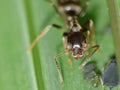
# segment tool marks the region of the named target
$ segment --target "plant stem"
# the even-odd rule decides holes
[[[118,0],[107,0],[107,2],[109,10],[110,19],[111,23],[110,21],[111,24],[113,36],[115,47],[116,54],[117,60],[119,71],[120,74],[120,21],[119,10],[118,6],[119,8],[118,4]]]

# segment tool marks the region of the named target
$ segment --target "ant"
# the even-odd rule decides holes
[[[94,48],[94,50],[88,55],[87,60],[86,60],[82,63],[80,67],[84,67],[86,63],[90,61],[91,56],[98,50],[99,46],[100,45],[95,45],[91,46],[90,43],[90,38],[95,38],[94,33],[93,21],[91,20],[90,20],[83,25],[83,26],[78,23],[78,19],[79,17],[83,17],[85,13],[86,9],[88,5],[88,1],[85,2],[84,6],[81,6],[81,0],[58,0],[58,8],[57,6],[52,0],[48,0],[60,17],[66,22],[66,26],[64,27],[61,26],[56,24],[52,24],[45,27],[45,28],[37,37],[32,43],[28,50],[31,50],[38,41],[40,39],[53,27],[60,29],[62,29],[64,28],[68,30],[68,32],[64,32],[63,35],[63,42],[65,49],[65,51],[64,51],[59,54],[55,55],[54,60],[56,65],[60,80],[60,84],[63,85],[64,85],[64,83],[61,71],[60,66],[57,60],[57,58],[58,58],[64,55],[65,53],[67,56],[69,55],[67,54],[72,54],[73,58],[77,59],[75,60],[81,59],[84,55],[85,52],[90,50]],[[70,66],[72,66],[72,62],[71,61],[68,57],[68,62]]]

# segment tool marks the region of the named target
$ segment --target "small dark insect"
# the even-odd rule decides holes
[[[101,82],[100,83],[101,79],[100,81],[101,76],[100,78],[101,74],[99,69],[98,71],[98,69],[95,62],[91,62],[91,63],[86,64],[83,69],[84,78],[87,82],[91,83],[94,87],[97,87]]]
[[[53,27],[58,28],[56,29],[61,29],[65,28],[67,31],[63,33],[63,42],[65,49],[66,50],[59,54],[57,54],[54,58],[54,60],[56,65],[60,80],[61,85],[63,85],[63,79],[59,63],[58,64],[57,58],[63,56],[65,54],[69,56],[68,54],[72,54],[73,58],[77,59],[75,60],[82,58],[84,55],[86,51],[90,51],[90,49],[94,49],[93,50],[87,57],[87,61],[86,59],[81,65],[82,68],[86,63],[90,61],[90,59],[94,53],[98,50],[99,46],[100,45],[93,44],[95,45],[90,45],[90,38],[95,38],[94,33],[94,28],[92,20],[87,21],[84,25],[80,25],[78,22],[78,18],[84,16],[86,9],[88,5],[88,1],[86,1],[84,6],[81,6],[81,0],[58,0],[58,5],[55,4],[52,0],[48,0],[58,14],[66,23],[66,25],[65,26],[61,26],[56,24],[52,24],[47,26],[46,27],[38,36],[33,42],[29,48],[30,51],[38,41],[40,39]],[[72,61],[71,61],[68,56],[68,61],[70,66],[72,65]]]
[[[105,68],[102,75],[103,84],[109,87],[110,89],[111,90],[112,90],[112,88],[118,85],[119,84],[119,80],[118,69],[115,55],[114,54],[111,58],[109,63]]]

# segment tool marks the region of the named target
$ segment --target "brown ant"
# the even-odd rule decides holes
[[[62,27],[62,26],[56,24],[52,24],[47,26],[46,27],[37,37],[33,42],[29,48],[30,51],[38,41],[42,37],[53,27],[60,29],[66,28],[69,31],[64,33],[63,34],[63,42],[65,49],[66,50],[59,54],[57,54],[54,58],[54,60],[56,65],[60,80],[60,84],[63,85],[64,85],[64,83],[61,71],[59,64],[57,60],[57,58],[64,55],[65,54],[69,55],[67,54],[71,53],[74,59],[75,58],[77,60],[83,57],[85,52],[91,50],[89,49],[94,48],[94,50],[88,55],[87,60],[84,61],[80,67],[84,67],[85,66],[87,62],[89,62],[92,55],[96,52],[99,47],[99,45],[95,45],[91,46],[89,40],[90,42],[91,35],[94,39],[95,38],[94,33],[93,23],[92,20],[90,20],[83,26],[78,23],[77,18],[80,17],[84,16],[85,13],[84,13],[88,5],[88,1],[87,0],[83,7],[81,7],[81,0],[58,0],[58,8],[56,5],[52,0],[48,0],[51,4],[55,10],[60,16],[61,17],[66,21],[66,27]],[[68,56],[68,62],[71,67],[72,63]]]

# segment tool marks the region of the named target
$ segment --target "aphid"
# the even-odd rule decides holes
[[[92,63],[88,63],[84,66],[83,71],[84,78],[87,82],[91,83],[94,87],[97,87],[101,82],[100,83],[101,79],[101,74],[97,67],[95,62],[90,62]]]
[[[80,25],[78,22],[78,18],[83,16],[86,13],[84,13],[88,5],[88,1],[86,1],[85,5],[83,7],[80,5],[82,1],[80,0],[58,0],[58,8],[57,6],[52,0],[48,0],[51,4],[60,17],[66,22],[66,24],[65,26],[61,26],[56,24],[52,24],[47,26],[46,27],[38,36],[33,42],[29,48],[30,51],[38,41],[42,37],[53,27],[60,29],[66,28],[67,32],[64,32],[63,35],[63,42],[65,49],[65,51],[61,52],[62,53],[56,55],[54,58],[55,64],[56,62],[57,72],[58,70],[61,85],[63,85],[63,79],[61,71],[59,64],[57,60],[57,58],[63,56],[65,54],[72,54],[73,58],[77,59],[75,60],[82,58],[84,56],[85,52],[91,50],[89,49],[93,49],[93,51],[87,56],[87,60],[84,61],[81,65],[82,68],[86,63],[90,61],[91,56],[96,52],[99,47],[99,45],[90,45],[90,38],[94,37],[94,29],[92,20],[90,20],[83,25]],[[71,60],[69,58],[68,60],[70,67],[72,64]]]
[[[119,83],[119,78],[118,69],[117,65],[116,58],[115,56],[112,56],[109,63],[105,68],[102,75],[103,84],[109,87],[110,89],[111,90],[112,90],[112,88],[118,85]]]

